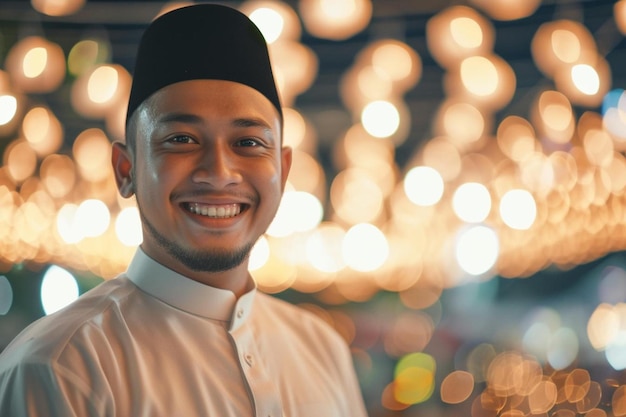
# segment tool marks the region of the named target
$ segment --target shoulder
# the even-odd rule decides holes
[[[259,309],[268,320],[271,320],[272,326],[282,328],[286,328],[292,331],[299,337],[314,340],[316,344],[324,344],[333,349],[342,349],[347,348],[347,343],[343,338],[328,321],[324,320],[321,315],[316,314],[311,311],[278,298],[274,296],[263,293],[258,293],[258,303]]]
[[[39,365],[54,363],[67,350],[69,346],[81,340],[86,328],[91,327],[93,323],[97,323],[105,312],[120,298],[126,296],[132,289],[127,280],[119,278],[103,282],[93,289],[84,294],[76,301],[64,308],[50,315],[42,317],[29,325],[0,353],[0,374],[9,368],[28,363]]]
[[[259,294],[258,300],[259,310],[252,315],[257,331],[257,338],[267,351],[267,357],[277,361],[274,365],[277,369],[297,369],[320,380],[334,381],[335,393],[342,396],[346,402],[346,410],[356,407],[361,407],[361,400],[350,347],[348,343],[323,316],[270,295]],[[349,415],[365,415],[358,412],[354,413],[350,412]],[[301,361],[304,356],[307,361]]]
[[[331,326],[319,316],[308,310],[281,299],[275,296],[260,292],[257,295],[258,304],[261,308],[271,313],[281,315],[286,321],[294,321],[299,323],[306,322],[316,326],[331,329]]]
[[[102,364],[114,364],[116,360],[114,353],[107,344],[111,333],[110,318],[116,316],[117,307],[135,291],[127,279],[119,278],[102,283],[84,294],[75,302],[53,314],[41,318],[24,329],[0,354],[0,415],[110,415],[105,410],[107,402],[98,390],[107,383],[104,374],[107,370]],[[32,398],[38,399],[33,404]]]

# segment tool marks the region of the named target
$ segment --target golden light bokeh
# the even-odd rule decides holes
[[[110,57],[110,45],[105,41],[98,39],[84,39],[77,42],[71,49],[68,55],[68,71],[75,76],[81,75],[92,67],[109,61]]]
[[[553,90],[549,90],[541,93],[537,98],[531,118],[539,134],[548,140],[557,144],[562,144],[570,142],[575,132],[575,118],[570,101],[567,98],[563,93]]]
[[[467,101],[481,108],[492,110],[501,109],[511,101],[516,87],[516,76],[510,65],[501,58],[492,54],[487,55],[474,55],[464,58],[448,72],[445,87],[450,96]]]
[[[298,16],[294,9],[285,3],[274,1],[268,1],[253,0],[244,2],[239,6],[239,10],[246,14],[259,27],[269,45],[281,40],[290,41],[299,41],[300,39],[302,30]]]
[[[442,103],[435,116],[434,123],[435,132],[437,136],[444,136],[462,152],[465,152],[482,147],[481,141],[488,129],[490,120],[475,106],[462,100],[452,99],[448,99]]]
[[[63,126],[57,117],[46,107],[39,106],[30,109],[24,117],[22,124],[22,132],[24,137],[35,151],[40,157],[48,155],[58,151],[63,146],[64,134]]]
[[[340,219],[348,224],[355,224],[365,222],[374,222],[378,220],[382,214],[384,196],[382,191],[367,171],[357,168],[349,168],[336,175],[330,188],[330,199],[335,213]]]
[[[83,178],[89,181],[96,182],[102,181],[112,177],[112,169],[110,161],[111,150],[111,146],[110,142],[103,131],[96,128],[91,128],[80,133],[78,137],[74,140],[72,151],[73,156],[80,173]]]
[[[18,102],[15,96],[8,94],[3,94],[0,98],[0,126],[5,126],[10,124],[14,120],[18,110]]]
[[[365,68],[371,66],[372,70],[382,79],[391,81],[392,95],[401,95],[416,85],[420,80],[422,73],[422,62],[418,53],[410,46],[404,42],[393,39],[382,39],[371,43],[362,51],[357,59]],[[364,83],[364,87],[368,85]]]
[[[69,15],[75,13],[83,7],[85,3],[85,0],[31,0],[31,3],[34,9],[44,14],[51,16],[60,16]]]
[[[113,64],[103,64],[92,67],[78,78],[72,86],[71,95],[71,103],[74,110],[83,117],[93,119],[103,119],[111,112],[120,107],[125,107],[130,93],[131,78],[130,74],[126,69],[119,65]]]
[[[37,165],[37,156],[35,152],[26,141],[21,138],[10,143],[4,152],[3,166],[6,167],[9,176],[17,183],[21,183],[28,179],[35,173]]]
[[[470,7],[458,5],[449,7],[436,14],[427,22],[426,31],[426,38],[429,52],[442,67],[450,68],[456,65],[464,58],[492,53],[495,37],[493,24],[476,10]]]
[[[626,34],[626,1],[622,0],[617,0],[614,5],[614,19],[617,26],[619,30],[622,34]]]
[[[522,117],[512,115],[504,118],[497,128],[497,142],[500,149],[507,157],[514,161],[522,161],[536,151],[538,146],[534,128],[531,123]]]
[[[494,19],[507,21],[521,19],[532,15],[538,8],[541,4],[541,0],[471,0],[470,3],[485,11],[488,15]]]
[[[74,161],[67,155],[52,154],[46,157],[42,162],[40,168],[40,174],[43,185],[51,196],[57,199],[61,199],[69,195],[74,188],[76,180],[76,170]]]
[[[454,371],[446,376],[442,382],[440,388],[442,401],[446,403],[456,404],[467,400],[470,396],[474,388],[474,379],[471,373],[464,371]]]
[[[603,99],[609,91],[612,81],[612,76],[610,68],[605,59],[597,55],[591,56],[586,59],[579,59],[574,64],[568,65],[563,65],[555,71],[554,78],[557,89],[562,92],[575,104],[587,107],[596,107],[601,105]]]
[[[274,74],[277,80],[282,103],[286,106],[292,105],[296,97],[310,88],[317,74],[318,60],[314,52],[308,47],[298,42],[286,40],[274,43],[270,47],[270,55],[272,59]]]
[[[7,71],[11,77],[11,82],[22,91],[29,93],[43,93],[50,92],[58,88],[65,78],[66,65],[64,52],[59,45],[39,36],[30,36],[21,40],[11,47],[7,55],[5,64]]]
[[[299,0],[298,5],[298,9],[306,30],[313,35],[321,38],[335,40],[342,40],[352,36],[366,28],[371,19],[373,6],[371,0]]]
[[[540,26],[533,37],[531,45],[531,50],[534,61],[538,68],[545,74],[550,77],[554,77],[555,73],[565,65],[572,65],[578,62],[584,61],[596,55],[596,43],[591,33],[585,26],[578,22],[571,20],[562,19],[545,23]]]

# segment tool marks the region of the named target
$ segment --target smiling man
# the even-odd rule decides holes
[[[125,274],[101,284],[67,307],[28,326],[0,356],[0,416],[186,416],[265,416],[366,416],[348,347],[337,333],[314,315],[258,291],[247,267],[251,248],[268,227],[277,210],[291,165],[291,150],[282,145],[282,110],[272,73],[266,44],[258,30],[246,16],[229,7],[205,4],[181,8],[156,19],[145,32],[139,48],[128,110],[126,142],[113,144],[112,163],[121,196],[135,197],[141,214],[144,239]]]

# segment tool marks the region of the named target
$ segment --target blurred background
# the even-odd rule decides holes
[[[266,0],[220,2],[241,9],[258,24],[268,41],[285,110],[285,142],[296,150],[288,187],[274,223],[253,250],[250,268],[261,289],[315,312],[334,326],[350,344],[370,416],[520,416],[597,417],[626,415],[626,143],[626,1],[595,0]],[[184,4],[159,1],[39,0],[1,1],[0,10],[0,350],[29,323],[66,305],[80,294],[123,271],[142,238],[135,202],[118,197],[109,163],[111,141],[123,140],[125,112],[137,44],[143,28],[158,14]]]

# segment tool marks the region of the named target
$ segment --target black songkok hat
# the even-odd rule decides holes
[[[257,26],[244,14],[230,7],[214,4],[198,4],[177,9],[163,15],[152,22],[142,36],[137,53],[131,90],[127,113],[127,121],[141,103],[158,90],[176,82],[200,79],[212,79],[232,81],[247,85],[261,92],[277,109],[282,117],[281,104],[273,76],[266,41]]]

